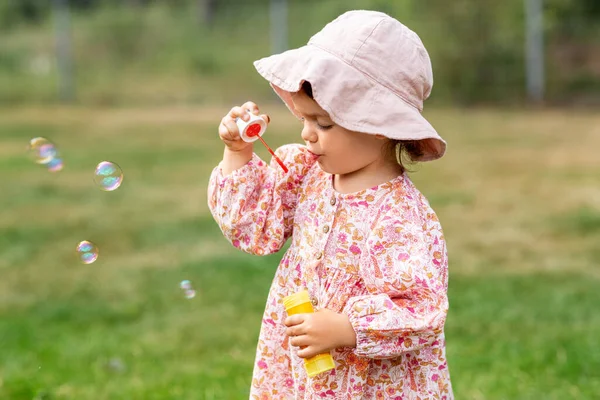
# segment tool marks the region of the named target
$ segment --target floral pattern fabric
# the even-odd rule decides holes
[[[211,174],[208,190],[209,209],[227,239],[236,248],[255,255],[264,255],[278,252],[290,238],[292,243],[281,260],[270,289],[260,331],[249,399],[439,399],[452,400],[453,396],[445,350],[444,325],[448,309],[447,288],[447,255],[445,241],[438,218],[426,199],[405,174],[378,186],[353,193],[341,194],[333,188],[333,176],[323,171],[304,145],[288,144],[275,151],[290,170],[286,174],[273,160],[269,166],[255,154],[247,164],[224,177],[218,165]],[[357,347],[331,350],[337,368],[309,379],[305,371],[303,361],[289,343],[283,322],[287,316],[281,299],[304,289],[308,290],[316,309],[325,307],[347,315],[357,335]]]

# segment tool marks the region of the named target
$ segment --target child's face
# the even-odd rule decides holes
[[[372,135],[348,130],[336,124],[329,118],[328,113],[304,92],[300,91],[291,96],[296,110],[304,117],[304,125],[301,135],[309,150],[319,156],[318,162],[324,171],[333,174],[344,175],[358,172],[365,169],[373,169],[386,162],[383,147],[386,142],[386,138],[380,135]]]

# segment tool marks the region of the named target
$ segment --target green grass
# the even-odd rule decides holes
[[[258,258],[235,250],[225,241],[207,209],[206,190],[209,174],[220,159],[222,148],[216,136],[216,125],[226,109],[164,109],[16,108],[0,111],[0,294],[0,400],[40,399],[247,399],[260,322],[268,289],[281,254]],[[600,142],[594,130],[600,123],[598,115],[555,112],[459,111],[431,110],[428,116],[450,142],[448,156],[436,163],[419,166],[412,178],[438,212],[447,236],[450,256],[450,311],[446,327],[449,366],[457,399],[592,399],[600,392],[600,334],[598,252],[600,236],[597,148]],[[58,144],[66,169],[53,175],[29,160],[23,150],[30,137],[46,136]],[[299,140],[296,122],[282,106],[266,105],[262,108],[273,117],[268,140],[272,147]],[[95,165],[104,159],[118,163],[126,174],[122,187],[109,193],[98,190],[91,179]],[[76,243],[88,239],[100,246],[100,258],[90,266],[79,263],[75,254]],[[199,294],[187,301],[178,286],[182,279],[189,279]],[[265,159],[268,154],[264,148],[255,149]],[[576,137],[563,135],[567,127]]]

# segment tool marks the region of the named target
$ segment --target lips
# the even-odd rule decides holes
[[[309,153],[315,158],[317,158],[321,156],[322,155],[312,152],[314,151],[308,150]]]

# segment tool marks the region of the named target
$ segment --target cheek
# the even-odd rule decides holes
[[[337,132],[328,135],[326,131],[319,139],[321,147],[329,154],[333,156],[336,155],[345,155],[349,152],[351,152],[356,148],[353,143],[337,133]]]
[[[370,152],[369,146],[367,148],[363,142],[356,140],[340,139],[342,140],[335,140],[325,141],[322,143],[324,148],[331,156],[350,165],[362,163]]]
[[[363,167],[365,163],[364,156],[360,151],[355,148],[338,143],[334,143],[326,151],[326,156],[320,159],[319,162],[322,169],[326,172],[334,174],[345,174],[354,171]]]
[[[379,157],[380,151],[380,141],[376,142],[365,137],[364,134],[357,134],[333,131],[327,131],[320,135],[319,140],[322,150],[327,154],[326,160],[323,160],[323,165],[327,162],[332,168],[334,165],[348,169],[359,168]]]

